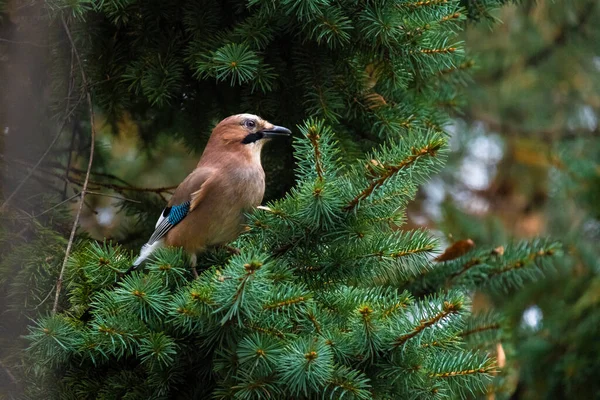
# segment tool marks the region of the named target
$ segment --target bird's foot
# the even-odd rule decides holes
[[[192,254],[190,258],[190,264],[193,276],[194,276],[194,279],[198,279],[199,276],[197,270],[196,271],[197,260],[197,256],[196,254]]]
[[[241,253],[240,249],[227,245],[221,245],[220,247],[227,251],[232,255],[238,255]]]

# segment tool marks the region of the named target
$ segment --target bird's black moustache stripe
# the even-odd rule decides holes
[[[253,143],[263,138],[264,136],[265,135],[261,132],[255,132],[257,133],[252,133],[247,135],[242,141],[243,144],[246,144]]]

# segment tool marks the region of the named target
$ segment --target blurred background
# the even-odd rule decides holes
[[[547,236],[562,241],[567,255],[557,267],[510,295],[476,295],[475,308],[507,311],[507,329],[502,332],[501,354],[508,371],[501,396],[514,399],[599,398],[600,388],[600,165],[600,6],[596,0],[523,1],[482,12],[465,24],[459,38],[464,41],[468,56],[460,67],[473,72],[461,79],[463,95],[442,106],[452,110],[451,119],[444,127],[450,136],[450,154],[446,167],[420,189],[417,199],[409,207],[407,227],[424,226],[431,228],[448,244],[470,238],[476,246],[497,248],[520,239]],[[76,203],[86,169],[89,146],[87,118],[74,118],[55,139],[55,127],[63,120],[55,115],[65,96],[74,106],[86,100],[73,91],[71,73],[75,56],[67,47],[47,51],[48,39],[61,37],[60,21],[34,25],[31,18],[41,13],[39,3],[0,1],[0,100],[0,160],[5,200],[24,176],[29,176],[16,204],[31,215],[52,215],[52,226],[67,237]],[[136,218],[145,213],[158,213],[173,187],[194,168],[211,128],[217,121],[188,108],[180,113],[158,113],[134,107],[117,118],[110,112],[113,99],[99,97],[95,123],[97,136],[96,161],[81,221],[82,230],[91,238],[116,240],[135,250],[140,245],[149,229]],[[48,301],[46,292],[29,291],[30,279],[53,281],[53,260],[30,261],[35,273],[14,272],[14,266],[23,259],[36,260],[31,254],[17,251],[19,243],[5,234],[0,269],[5,313],[23,304],[31,311]],[[265,157],[268,185],[267,200],[280,197],[293,185],[293,163],[290,148],[270,147]],[[368,137],[345,143],[345,158],[376,144]],[[57,262],[66,241],[49,230],[35,239],[55,246]],[[2,227],[27,239],[28,217],[23,216]],[[63,214],[50,213],[43,198],[58,198],[67,206]],[[24,318],[19,324],[1,328],[18,336],[27,322]],[[268,104],[265,109],[273,123],[292,124],[301,121],[301,115],[282,122],[269,114]],[[110,74],[103,70],[104,79],[93,76],[98,85],[112,85]],[[55,141],[52,152],[39,166],[35,166],[51,141]],[[0,359],[11,360],[8,348],[16,343],[6,341]],[[10,370],[0,371],[1,381],[11,384]],[[465,3],[476,10],[478,1]],[[76,106],[65,112],[82,113]]]

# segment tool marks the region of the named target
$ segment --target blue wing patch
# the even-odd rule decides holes
[[[165,236],[169,230],[182,221],[189,212],[190,208],[190,203],[188,200],[187,202],[174,206],[165,208],[162,214],[162,219],[156,227],[155,231],[150,238],[147,244],[150,245],[159,240]]]
[[[167,218],[170,224],[175,225],[179,223],[188,214],[190,207],[190,203],[189,201],[182,204],[175,206],[171,207],[170,211]]]

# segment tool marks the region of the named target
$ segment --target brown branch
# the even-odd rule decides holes
[[[421,320],[418,326],[415,327],[412,331],[397,338],[393,343],[395,347],[399,347],[407,341],[417,335],[425,329],[433,325],[449,315],[458,313],[463,306],[459,304],[453,304],[449,302],[445,302],[442,310],[431,318],[426,320]]]
[[[472,68],[475,64],[473,60],[468,60],[456,66],[441,70],[437,73],[437,76],[442,76],[457,71],[466,70]]]
[[[425,245],[425,246],[417,248],[401,251],[392,252],[388,254],[386,254],[382,251],[376,253],[372,253],[361,256],[360,258],[378,257],[381,258],[398,258],[403,257],[409,255],[432,251],[435,247],[432,245]]]
[[[415,8],[444,4],[448,2],[448,0],[428,0],[424,1],[419,1],[410,3],[406,3],[398,4],[397,7],[400,8],[402,7]]]
[[[86,174],[81,193],[79,205],[72,228],[66,250],[62,266],[56,284],[56,293],[52,313],[55,314],[57,310],[60,293],[62,288],[63,278],[68,260],[83,207],[89,181],[90,173],[92,166],[94,154],[96,133],[95,132],[95,119],[91,95],[83,65],[70,31],[63,14],[61,16],[61,21],[70,43],[72,50],[76,57],[80,72],[90,115],[91,142],[90,149],[90,154]]]
[[[459,276],[463,274],[473,267],[482,264],[482,260],[478,258],[473,258],[465,263],[462,268],[458,271],[451,274],[448,280],[448,283],[452,282],[455,279]]]
[[[459,335],[464,338],[465,337],[473,334],[490,330],[496,330],[501,328],[499,327],[501,327],[499,323],[494,323],[492,324],[480,326],[469,330],[462,331]]]
[[[123,179],[111,174],[90,172],[92,175],[96,175],[100,177],[104,177],[117,180],[123,182],[125,185],[120,185],[95,181],[90,180],[89,183],[98,187],[95,189],[104,188],[111,189],[120,193],[125,191],[146,192],[156,193],[160,195],[162,193],[170,193],[178,186],[171,186],[155,188],[147,188],[131,186],[125,181]],[[82,186],[83,182],[71,176],[64,176],[55,172],[46,170],[37,170],[36,173],[49,175],[76,185]],[[8,159],[4,156],[0,154],[0,160],[19,164],[26,168],[31,168],[30,164],[16,159]],[[83,174],[87,172],[73,167],[71,167],[69,171],[75,172],[77,174]],[[49,167],[62,169],[65,167],[60,164],[49,163]]]
[[[92,171],[92,175],[105,178],[112,179],[119,182],[124,185],[131,187],[135,187],[125,180],[113,174],[96,172]],[[86,171],[81,170],[75,167],[71,166],[69,169],[70,173],[71,171],[77,174],[84,174]],[[62,165],[59,166],[62,167]]]
[[[321,161],[321,154],[318,141],[320,137],[317,133],[315,128],[312,125],[309,129],[308,137],[312,145],[314,150],[315,160],[315,167],[319,181],[323,181],[323,169]]]
[[[385,318],[389,317],[390,315],[400,308],[406,308],[409,304],[408,300],[404,300],[396,303],[392,305],[392,306],[388,308],[382,313],[382,317]]]
[[[29,218],[31,219],[36,218],[60,206],[65,203],[70,201],[78,197],[81,194],[77,193],[68,198],[45,210],[40,213],[35,215],[31,215]]]
[[[92,191],[87,191],[87,194],[92,195],[117,199],[123,201],[127,201],[135,203],[140,203],[142,202],[137,200],[126,198],[126,197],[111,195],[112,194],[103,193]]]
[[[524,268],[535,262],[538,258],[546,256],[550,256],[554,255],[554,250],[550,249],[545,251],[541,250],[530,254],[527,258],[521,259],[513,263],[504,266],[488,274],[488,279],[493,277],[507,272],[516,270]]]
[[[321,334],[322,331],[319,323],[315,317],[312,313],[308,312],[307,315],[308,318],[313,325],[317,333]]]
[[[433,145],[429,144],[418,150],[413,148],[413,154],[407,157],[398,164],[391,166],[386,166],[384,169],[384,173],[377,179],[372,180],[368,187],[359,193],[344,209],[347,211],[354,209],[360,201],[370,196],[376,188],[384,183],[395,174],[399,171],[409,166],[415,162],[420,158],[427,155],[431,156],[435,156],[436,152],[441,148],[441,142]]]
[[[472,369],[466,370],[454,371],[439,373],[432,373],[428,376],[432,377],[443,378],[447,378],[456,376],[460,376],[478,374],[486,374],[495,372],[495,369],[492,367],[481,367],[483,368]]]
[[[308,297],[302,296],[298,296],[300,297],[288,299],[283,301],[271,304],[267,304],[263,306],[263,309],[268,310],[278,309],[281,308],[289,306],[306,301]]]
[[[251,329],[258,331],[258,332],[270,335],[275,336],[281,339],[285,338],[285,334],[281,331],[273,328],[264,328],[254,324],[250,324],[247,326]]]
[[[40,307],[49,299],[51,295],[54,290],[55,286],[53,286],[48,293],[40,303],[33,308],[33,310],[37,310]]]
[[[65,168],[65,177],[68,178],[69,170],[71,163],[73,152],[73,148],[75,140],[77,129],[76,131],[77,126],[77,122],[73,123],[71,139],[69,147],[67,164],[67,168]],[[74,52],[72,48],[71,49],[70,74],[68,94],[72,92],[75,82],[74,81],[73,69],[74,71]],[[63,186],[63,194],[62,198],[65,199],[67,194],[68,183],[66,179]]]
[[[401,251],[395,252],[390,254],[390,257],[396,258],[403,257],[408,255],[415,254],[423,252],[428,252],[433,250],[434,249],[434,245],[426,245],[426,246],[419,248]]]
[[[456,52],[457,48],[455,47],[447,47],[445,48],[441,48],[423,49],[419,50],[420,53],[427,54],[445,54],[452,53]]]
[[[65,176],[65,178],[67,178],[69,173],[71,164],[73,152],[73,148],[76,134],[76,124],[73,124],[71,140],[68,152],[68,155],[67,166],[64,170]],[[63,187],[63,199],[66,198],[67,191],[68,187],[68,183],[67,179],[65,179],[65,181]]]
[[[143,188],[130,186],[126,186],[113,184],[105,183],[95,181],[91,181],[88,183],[102,187],[112,189],[118,192],[126,191],[145,192],[150,192],[159,194],[164,193],[169,193],[173,190],[177,188],[177,186],[172,186],[156,188]],[[81,184],[80,181],[71,180],[75,183]]]

